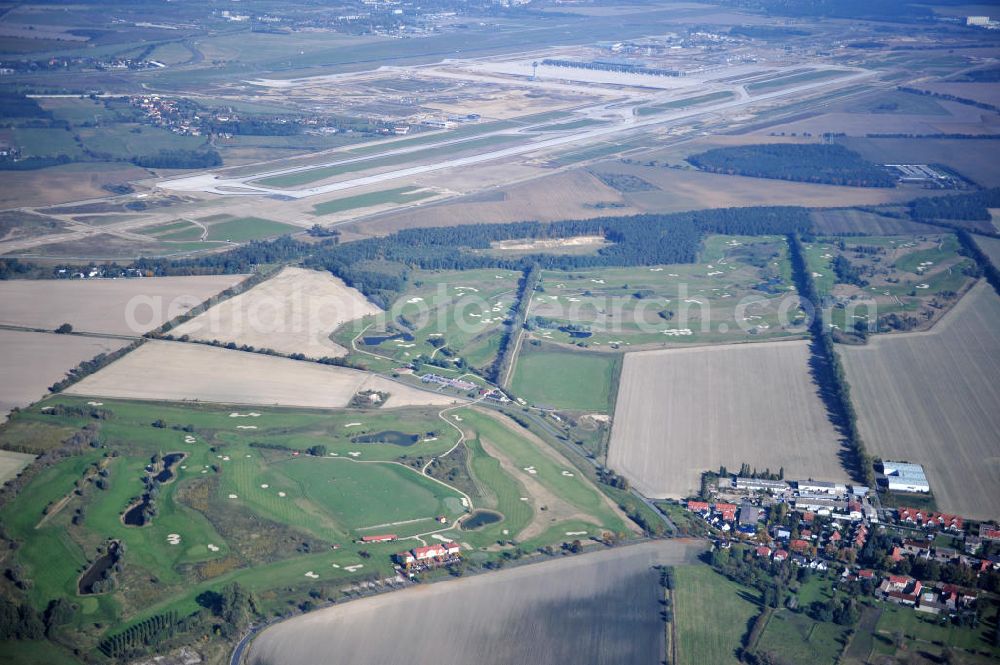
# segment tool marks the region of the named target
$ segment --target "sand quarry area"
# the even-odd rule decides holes
[[[865,347],[839,347],[857,411],[860,432],[870,452],[883,458],[922,464],[939,510],[975,519],[994,519],[1000,512],[1000,407],[1000,298],[984,280],[968,292],[959,303],[929,331],[873,337]]]
[[[700,541],[675,540],[650,542],[512,568],[488,574],[416,587],[333,606],[285,621],[263,631],[252,644],[248,656],[249,665],[309,665],[330,662],[330,654],[337,654],[337,662],[365,665],[404,663],[415,665],[508,665],[515,662],[545,665],[616,663],[660,663],[664,639],[657,565],[693,563],[704,546]],[[388,626],[393,637],[386,639]]]
[[[342,324],[381,311],[360,293],[329,273],[291,267],[286,267],[277,275],[239,295],[218,304],[170,331],[175,338],[185,335],[193,339],[210,341],[214,340],[271,349],[286,354],[301,353],[310,358],[335,357],[345,356],[347,350],[329,339],[329,335]]]
[[[363,371],[190,343],[151,341],[69,388],[66,393],[99,397],[173,401],[199,401],[231,404],[268,405],[315,408],[344,408],[355,394],[363,390],[375,390],[390,393],[384,406],[447,405],[456,401],[452,397],[415,388]]]
[[[48,394],[48,387],[65,377],[66,372],[84,360],[88,360],[99,354],[117,350],[129,343],[125,340],[9,330],[0,330],[0,422],[5,421],[10,410],[15,407],[25,407]]]
[[[68,321],[77,332],[138,336],[158,327],[168,320],[186,312],[216,294],[242,281],[247,275],[219,275],[209,276],[108,279],[16,280],[0,281],[0,324],[32,328],[53,329]]]
[[[625,355],[610,443],[607,466],[626,476],[639,491],[650,497],[683,497],[698,491],[702,472],[716,470],[722,465],[737,470],[744,461],[759,470],[785,468],[785,477],[822,480],[847,480],[838,456],[842,446],[809,374],[807,341],[781,341],[630,353]]]

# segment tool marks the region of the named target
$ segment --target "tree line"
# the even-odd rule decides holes
[[[819,305],[820,301],[811,272],[808,267],[801,239],[797,234],[789,234],[788,242],[793,281],[801,299],[815,307],[809,329],[811,340],[810,368],[814,378],[820,389],[820,393],[840,428],[855,458],[857,477],[862,478],[868,486],[875,487],[875,476],[871,458],[860,435],[857,424],[857,417],[850,395],[850,387],[839,356],[836,352],[832,336],[826,327]]]
[[[536,287],[540,279],[541,271],[536,263],[525,270],[519,282],[516,295],[517,300],[510,325],[505,325],[496,358],[486,373],[487,378],[492,382],[501,386],[514,360],[517,337],[524,321],[525,315]]]
[[[993,188],[965,194],[917,198],[909,203],[909,212],[913,218],[921,221],[930,220],[963,220],[986,221],[991,219],[989,208],[995,208],[1000,207],[1000,188]]]

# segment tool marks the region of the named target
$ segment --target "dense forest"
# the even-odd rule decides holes
[[[865,187],[895,187],[896,180],[889,172],[863,158],[859,154],[839,145],[813,144],[763,144],[717,148],[687,157],[687,161],[701,170],[717,173],[732,174],[784,180]]]
[[[128,266],[152,275],[186,275],[251,272],[258,265],[297,262],[314,269],[328,270],[385,308],[406,288],[410,269],[451,270],[498,268],[522,271],[536,263],[541,269],[565,269],[696,262],[702,238],[710,234],[745,235],[782,235],[809,232],[812,223],[807,209],[796,207],[758,207],[708,210],[657,215],[653,214],[540,223],[483,224],[404,230],[388,236],[341,244],[337,236],[315,243],[301,242],[286,236],[270,241],[255,241],[227,252],[186,259],[141,259]],[[505,240],[559,238],[599,234],[612,243],[591,255],[540,254],[509,256],[488,252],[493,242]],[[28,267],[20,263],[4,267],[10,278]]]
[[[132,159],[133,163],[139,166],[147,168],[174,169],[191,168],[208,168],[222,165],[222,159],[218,152],[213,149],[205,149],[203,150],[162,150],[155,154],[137,156]]]
[[[910,213],[914,219],[923,220],[969,220],[986,221],[992,219],[988,208],[995,208],[1000,207],[1000,187],[966,194],[918,198],[910,202]]]
[[[690,263],[696,260],[702,238],[708,234],[754,235],[781,234],[806,231],[812,226],[807,209],[791,207],[760,207],[711,210],[660,215],[643,215],[541,223],[485,224],[400,231],[393,235],[344,244],[327,243],[320,246],[304,262],[309,267],[329,270],[379,304],[388,305],[404,288],[407,268],[458,270],[495,267],[516,270],[535,264],[544,269],[569,269],[679,263]],[[514,257],[507,257],[485,252],[492,242],[515,239],[541,239],[579,236],[600,234],[612,243],[592,255],[538,254]]]

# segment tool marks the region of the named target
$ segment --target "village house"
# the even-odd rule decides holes
[[[901,604],[913,606],[916,604],[921,593],[923,586],[920,581],[908,576],[902,575],[889,575],[887,579],[879,586],[878,594],[887,600]]]
[[[899,522],[909,524],[920,526],[927,528],[936,528],[959,532],[963,531],[964,521],[961,516],[920,510],[921,509],[901,507],[897,509],[897,518]]]

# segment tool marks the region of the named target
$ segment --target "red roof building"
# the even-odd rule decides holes
[[[735,504],[723,503],[715,503],[715,510],[720,513],[723,520],[726,521],[734,521],[735,519],[737,507]]]
[[[773,560],[777,562],[785,561],[789,556],[788,552],[782,549],[779,549],[774,552]]]
[[[697,501],[687,501],[687,509],[694,512],[701,512],[708,511],[710,507],[707,502]]]
[[[771,554],[771,548],[767,546],[758,546],[756,549],[756,556],[761,557],[769,557]]]
[[[460,548],[455,542],[444,543],[415,548],[411,551],[414,557],[417,561],[421,561],[448,556],[460,552]]]
[[[800,553],[807,550],[810,546],[810,543],[808,541],[800,539],[794,539],[789,542],[789,547],[793,550]]]
[[[362,536],[360,540],[363,543],[369,543],[392,542],[398,539],[397,534],[381,534],[383,535],[366,536]]]

